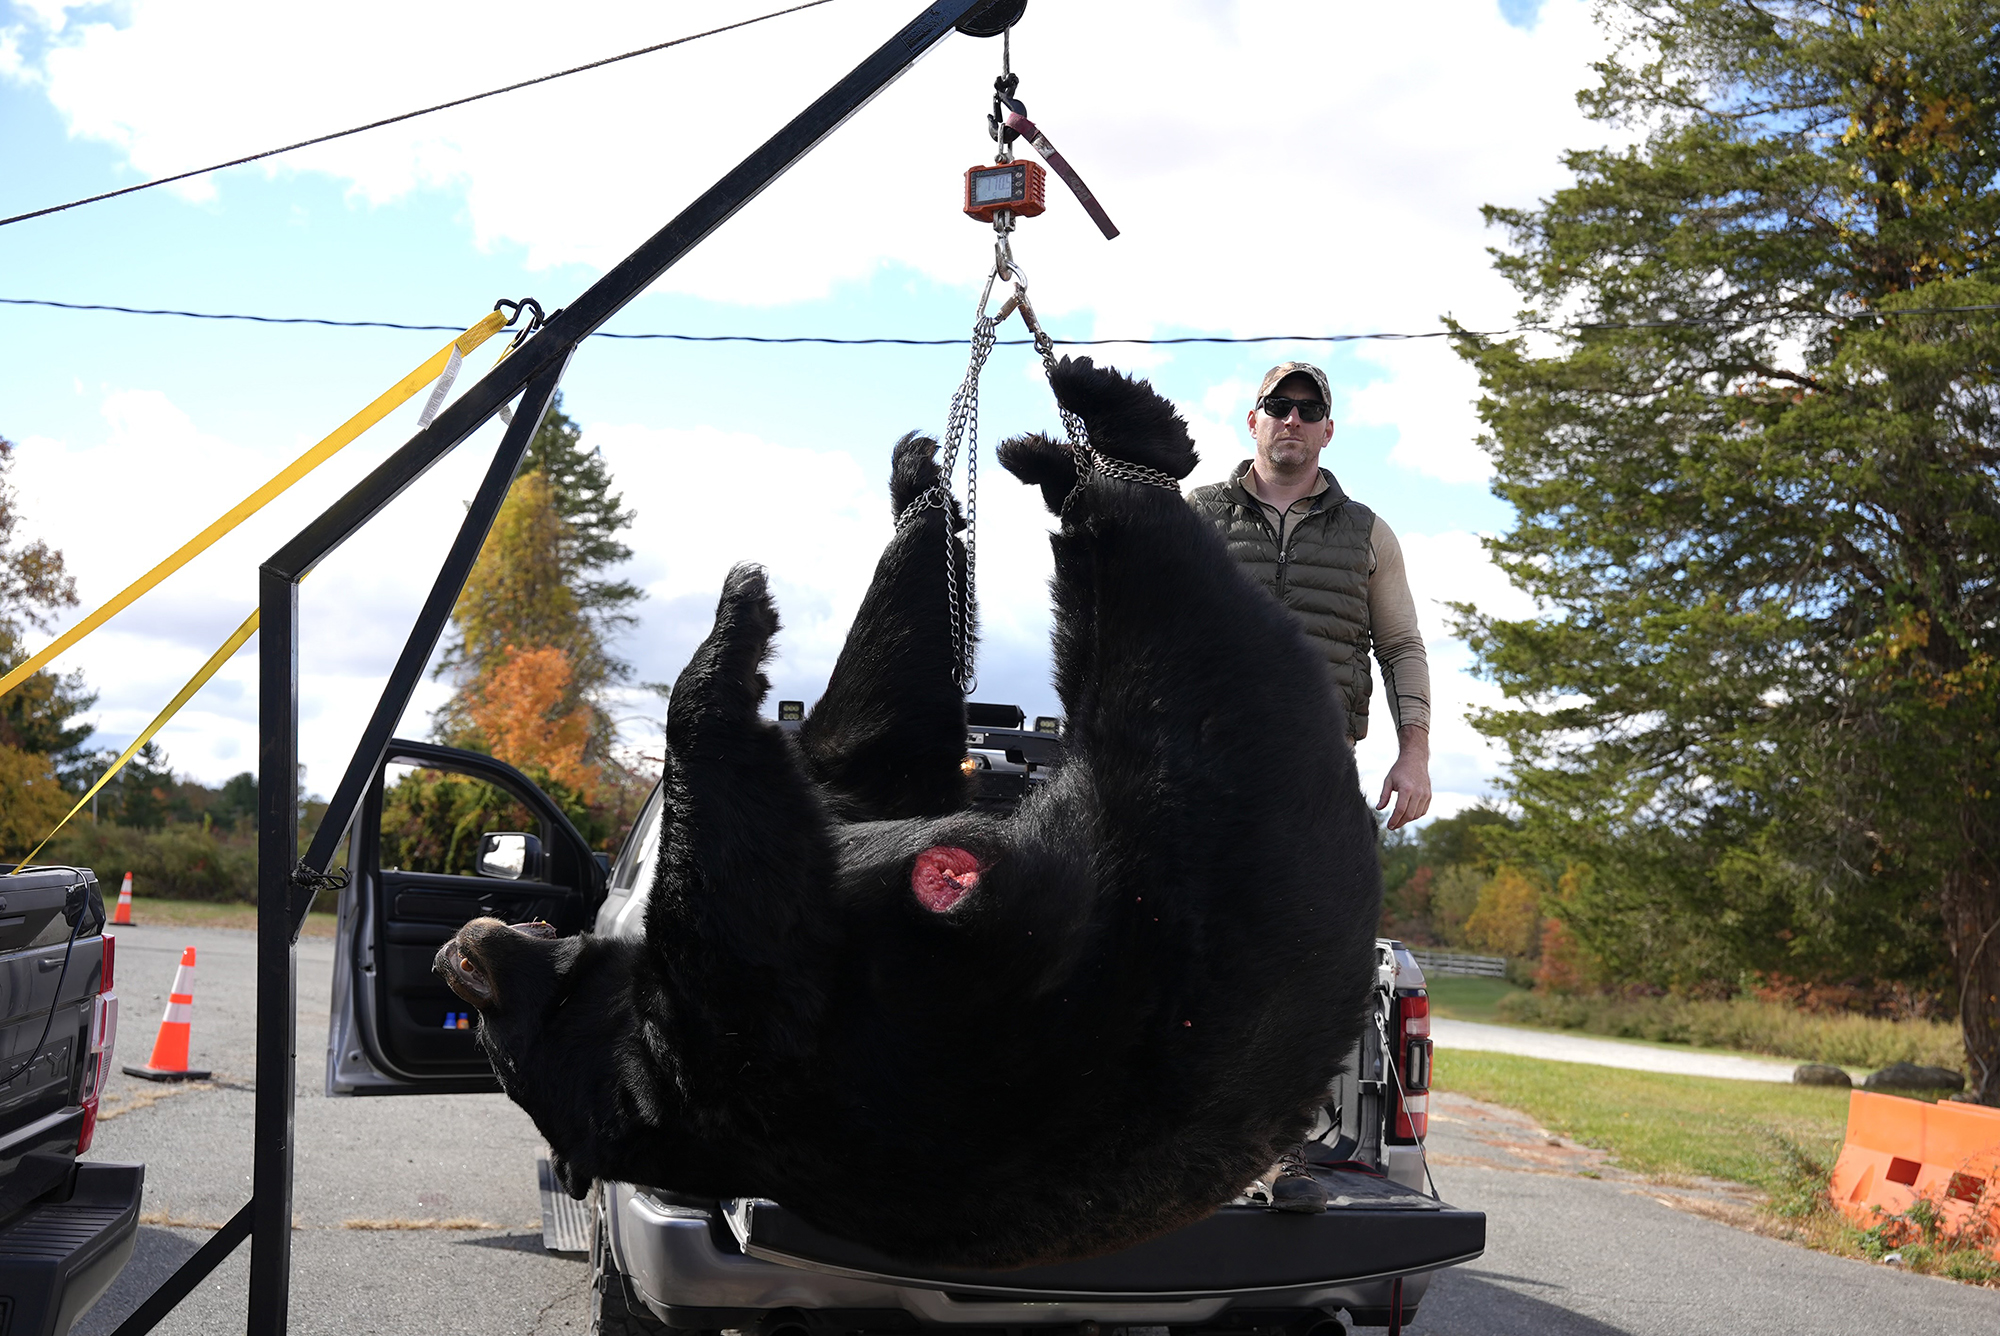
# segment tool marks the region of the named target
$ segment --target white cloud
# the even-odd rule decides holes
[[[1343,421],[1353,424],[1392,427],[1399,433],[1390,460],[1417,473],[1452,483],[1483,482],[1491,476],[1490,461],[1478,443],[1482,427],[1476,415],[1477,375],[1441,341],[1370,345],[1366,358],[1384,369],[1384,377],[1353,392]]]
[[[1602,138],[1571,101],[1600,45],[1582,0],[1546,4],[1532,34],[1507,25],[1492,0],[1413,7],[1164,0],[1136,24],[1126,2],[1078,0],[1032,12],[1014,42],[1023,96],[1126,231],[1106,245],[1056,182],[1050,214],[1025,225],[1020,246],[1046,310],[1093,312],[1100,332],[1138,333],[1174,325],[1240,332],[1434,328],[1438,312],[1501,320],[1512,303],[1484,257],[1481,202],[1525,202],[1557,183],[1561,148]],[[611,264],[909,16],[909,0],[845,0],[840,4],[286,157],[251,170],[327,173],[378,205],[426,187],[463,191],[478,243],[525,246],[531,264]],[[137,0],[124,27],[86,19],[43,57],[51,97],[77,135],[118,146],[142,174],[165,174],[758,12],[765,0],[720,0],[662,23],[658,5],[571,4],[558,25],[528,0],[496,0],[470,25],[452,8],[357,0],[333,23],[317,11],[245,0]],[[954,36],[665,278],[663,287],[732,303],[778,303],[821,295],[892,260],[948,282],[972,283],[984,269],[989,240],[953,207],[958,173],[990,152],[981,125],[998,46]],[[189,183],[200,191],[227,190],[227,177]]]

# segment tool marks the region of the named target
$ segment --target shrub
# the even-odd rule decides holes
[[[1525,992],[1502,999],[1496,1006],[1501,1017],[1519,1023],[1590,1032],[1623,1038],[1724,1048],[1873,1069],[1901,1060],[1959,1070],[1963,1061],[1962,1041],[1956,1024],[1930,1020],[1891,1020],[1859,1015],[1810,1015],[1782,1004],[1744,996],[1720,1001],[1672,997],[1567,996]]]
[[[154,831],[86,821],[80,818],[56,837],[37,859],[93,868],[108,895],[114,895],[123,872],[133,872],[136,894],[200,901],[256,903],[256,855],[254,838],[186,824],[171,824]]]

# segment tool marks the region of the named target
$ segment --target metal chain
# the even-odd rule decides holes
[[[911,501],[896,521],[899,529],[935,505],[946,517],[946,572],[955,678],[963,695],[970,695],[976,684],[972,629],[976,556],[978,424],[978,398],[981,372],[996,342],[996,327],[1012,309],[1012,301],[995,317],[985,313],[999,268],[997,259],[995,272],[988,275],[973,329],[968,369],[951,402],[937,483]],[[949,487],[961,447],[965,448],[967,482],[961,539],[966,564],[962,588],[951,544],[955,541],[949,525],[953,498]]]
[[[1152,468],[1107,456],[1095,450],[1090,443],[1087,429],[1081,418],[1058,400],[1057,405],[1078,471],[1078,484],[1093,472],[1118,480],[1158,486],[1179,494],[1179,481],[1170,475]],[[1041,325],[1023,287],[1016,283],[1015,302],[1040,354],[1046,372],[1052,383],[1056,368],[1055,345]]]
[[[976,561],[979,388],[981,373],[997,342],[996,329],[1017,309],[1031,334],[1051,385],[1056,369],[1055,345],[1038,320],[1027,293],[1028,279],[1011,252],[1012,213],[1003,211],[995,217],[995,259],[984,286],[975,317],[968,368],[951,402],[936,483],[909,503],[896,521],[898,530],[935,506],[946,516],[946,573],[955,679],[963,695],[969,696],[976,685],[972,628]],[[1057,406],[1079,477],[1063,506],[1065,510],[1089,475],[1096,472],[1112,479],[1161,487],[1179,495],[1179,480],[1156,469],[1101,454],[1092,447],[1084,421],[1058,399]],[[966,501],[962,510],[964,565],[962,584],[951,544],[950,518],[953,498],[950,484],[961,448],[966,456]],[[996,282],[1010,281],[1014,291],[995,314],[986,313]]]

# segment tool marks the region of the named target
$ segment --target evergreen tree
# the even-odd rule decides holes
[[[1959,1007],[1974,1090],[2000,1103],[2000,501],[2000,190],[2000,5],[1963,0],[1836,6],[1801,0],[1630,0],[1603,6],[1620,42],[1580,101],[1593,116],[1643,131],[1636,147],[1568,154],[1576,182],[1533,210],[1488,210],[1514,243],[1496,259],[1537,318],[1582,320],[1596,329],[1461,344],[1481,375],[1498,492],[1519,514],[1494,556],[1547,615],[1512,622],[1460,611],[1483,665],[1516,702],[1480,724],[1511,747],[1510,786],[1544,866],[1589,865],[1554,910],[1609,977],[1687,986],[1759,970],[1822,979],[1855,975],[1938,984]]]
[[[119,797],[118,824],[141,829],[157,829],[165,826],[174,813],[176,784],[164,750],[154,741],[148,741],[132,758],[118,776]]]
[[[210,804],[208,810],[213,822],[226,830],[254,831],[256,822],[257,782],[254,773],[246,771],[233,776],[223,784]]]
[[[616,538],[635,521],[634,512],[622,509],[622,496],[613,491],[610,473],[599,449],[583,447],[581,430],[563,410],[560,391],[530,442],[518,473],[539,472],[548,482],[563,530],[558,553],[566,581],[583,615],[594,624],[601,642],[608,642],[637,622],[629,610],[645,593],[628,581],[605,579],[603,573],[630,558],[632,550]],[[606,654],[605,662],[615,680],[624,680],[630,669],[620,660]]]
[[[553,647],[562,650],[570,665],[570,701],[591,697],[616,677],[597,624],[587,617],[563,553],[567,533],[550,483],[540,472],[528,472],[514,480],[452,614],[454,639],[442,662],[441,671],[456,672],[463,688],[489,677],[506,663],[509,651]]]

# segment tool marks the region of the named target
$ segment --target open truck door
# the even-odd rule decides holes
[[[431,969],[437,951],[465,922],[487,915],[513,924],[540,919],[565,937],[585,930],[604,898],[606,867],[554,801],[521,772],[487,755],[400,739],[391,742],[354,823],[349,845],[349,882],[340,897],[326,1072],[328,1095],[469,1093],[499,1090],[487,1060],[474,1043],[476,1020]]]

